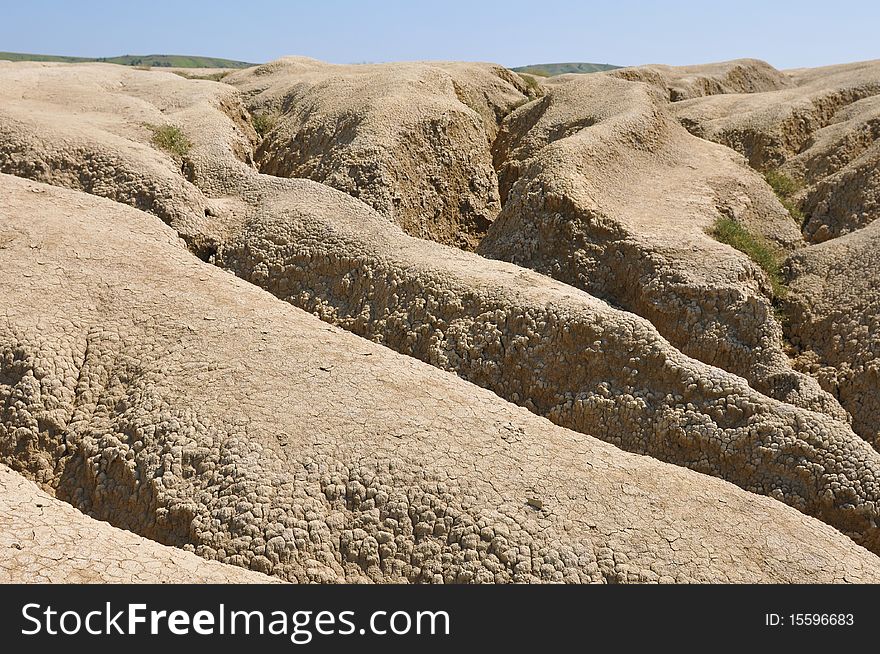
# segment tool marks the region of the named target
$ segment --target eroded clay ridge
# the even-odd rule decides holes
[[[660,336],[650,323],[573,288],[509,264],[492,261],[409,236],[360,201],[315,182],[260,175],[247,163],[246,148],[253,134],[235,109],[237,92],[227,85],[188,81],[163,73],[85,67],[89,75],[121,75],[125,93],[136,93],[142,103],[167,84],[177,99],[177,109],[164,118],[185,127],[194,145],[184,161],[196,192],[202,189],[216,227],[217,261],[283,298],[340,325],[459,374],[556,421],[641,452],[729,479],[745,488],[770,495],[833,524],[863,544],[876,549],[877,455],[842,422],[772,400],[751,389],[741,378],[685,357]],[[99,148],[103,138],[97,130],[91,135]]]
[[[276,579],[236,567],[206,561],[192,553],[161,545],[91,518],[43,491],[31,482],[0,463],[0,583],[268,583]]]
[[[686,101],[673,106],[678,117],[694,134],[722,143],[743,153],[753,167],[762,171],[778,169],[802,187],[793,194],[804,215],[803,234],[808,241],[816,243],[859,229],[880,215],[880,84],[880,60],[822,68],[788,71],[789,88],[746,95],[722,95]]]
[[[118,66],[49,66],[33,63],[0,62],[0,171],[106,197],[155,214],[173,226],[194,245],[205,244],[208,232],[217,231],[216,220],[207,215],[211,211],[202,194],[181,173],[182,162],[151,146],[151,126],[167,125],[166,113],[180,109],[174,85],[166,88],[162,80],[169,75],[155,77],[126,75],[115,71]],[[187,104],[200,95],[200,86],[197,82],[186,94]],[[204,102],[214,101],[217,95],[208,89],[201,96]]]
[[[744,377],[760,392],[789,403],[847,419],[839,404],[810,377],[794,371],[783,349],[782,332],[772,308],[773,292],[764,273],[743,254],[713,239],[708,233],[720,217],[730,218],[788,250],[800,244],[799,230],[765,182],[732,151],[689,135],[667,112],[667,102],[651,86],[603,75],[567,75],[545,85],[547,95],[514,111],[505,120],[495,146],[504,208],[478,249],[481,254],[532,268],[649,319],[658,331],[685,354]]]
[[[880,222],[876,221],[861,230],[800,251],[788,261],[791,278],[787,309],[790,319],[788,330],[793,343],[799,352],[798,365],[818,378],[823,387],[834,393],[853,415],[853,429],[880,450]]]
[[[720,96],[683,102],[674,106],[679,118],[693,132],[740,150],[758,170],[774,169],[791,180],[793,203],[803,215],[803,236],[811,243],[822,243],[794,253],[786,266],[793,295],[787,305],[786,337],[795,346],[797,367],[816,376],[824,388],[834,395],[851,414],[856,432],[877,446],[880,433],[880,385],[877,372],[880,336],[877,325],[880,318],[874,289],[880,284],[880,269],[871,250],[876,244],[876,228],[867,229],[880,214],[880,61],[786,72],[792,84],[788,89],[745,96]],[[841,237],[840,244],[823,243]]]
[[[310,178],[351,194],[370,205],[412,235],[468,249],[474,249],[501,208],[489,145],[503,116],[527,99],[528,89],[520,77],[503,67],[489,64],[435,63],[400,63],[376,65],[332,65],[310,59],[291,57],[236,73],[224,80],[245,92],[249,108],[262,121],[267,134],[254,154],[262,172],[280,176]]]
[[[0,191],[4,246],[0,250],[3,319],[0,323],[0,445],[4,461],[54,490],[56,496],[97,517],[163,543],[190,547],[203,557],[301,581],[878,581],[878,559],[833,529],[772,499],[749,494],[723,481],[624,452],[598,440],[559,427],[458,378],[337,329],[190,255],[174,232],[155,217],[107,200],[2,175]]]
[[[645,82],[657,87],[665,93],[670,101],[676,102],[697,97],[731,93],[752,93],[783,89],[792,85],[791,80],[782,72],[777,70],[765,62],[754,59],[740,59],[723,62],[690,66],[649,65],[617,69],[608,73],[611,77]]]

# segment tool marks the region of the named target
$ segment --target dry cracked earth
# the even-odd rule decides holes
[[[212,81],[108,64],[0,63],[0,581],[255,582],[880,582],[880,215],[880,61],[784,72],[754,59],[690,67],[650,66],[538,79],[485,63],[417,63],[342,66],[286,57]],[[720,224],[741,240],[721,237]]]

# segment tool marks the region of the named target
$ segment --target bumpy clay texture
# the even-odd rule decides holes
[[[158,541],[184,547],[204,557],[297,581],[840,581],[877,580],[877,559],[837,531],[772,499],[749,494],[726,482],[625,452],[593,438],[561,428],[460,379],[331,326],[196,258],[156,218],[102,199],[1,176],[3,224],[9,238],[0,254],[3,287],[9,289],[2,326],[2,454],[7,463],[53,489],[56,496],[95,516]],[[132,259],[139,261],[139,276],[129,274]]]
[[[837,71],[780,73],[756,61],[551,78],[532,91],[511,72],[488,64],[412,64],[340,67],[291,58],[229,76],[230,85],[108,65],[0,64],[0,171],[0,223],[0,457],[8,466],[90,517],[207,559],[294,581],[518,582],[523,581],[876,581],[880,550],[880,454],[868,444],[877,442],[876,329],[874,226],[812,246],[759,173],[730,148],[694,137],[679,122],[691,103],[786,93]],[[707,234],[718,217],[731,218],[788,254],[789,291],[780,295],[751,259]],[[153,138],[156,124],[176,127],[187,137],[187,147],[168,153]],[[693,98],[671,104],[672,87]],[[444,185],[427,179],[447,169]],[[371,160],[382,174],[364,177]]]
[[[0,463],[0,583],[268,583],[278,579],[235,567],[207,561],[191,553],[165,546],[84,515],[66,503],[49,495],[31,482]]]

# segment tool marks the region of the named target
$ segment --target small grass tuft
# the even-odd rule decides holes
[[[531,99],[533,98],[542,96],[544,93],[538,78],[533,74],[519,74],[519,76],[523,81],[527,88],[527,94]]]
[[[260,137],[264,137],[275,128],[280,118],[280,114],[265,112],[263,113],[257,113],[252,116],[252,123],[255,130]]]
[[[802,188],[802,185],[777,169],[773,169],[765,172],[765,179],[777,195],[787,198],[792,196]]]
[[[786,175],[777,169],[773,169],[765,173],[765,179],[794,220],[800,225],[804,223],[804,216],[797,203],[793,200],[793,196],[803,188],[802,184]]]
[[[740,223],[730,218],[722,217],[717,220],[710,233],[715,239],[732,247],[744,253],[766,273],[770,281],[774,295],[779,298],[784,297],[787,291],[782,278],[781,267],[784,258],[782,252],[760,235],[753,234]]]
[[[182,159],[188,154],[192,144],[180,128],[173,125],[156,125],[148,124],[145,126],[153,132],[152,143],[156,146]]]

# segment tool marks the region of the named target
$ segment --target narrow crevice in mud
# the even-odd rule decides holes
[[[201,239],[184,239],[189,250],[197,257],[204,262],[209,263],[213,263],[218,250],[219,244],[215,241],[205,241]]]
[[[506,206],[510,192],[515,182],[520,178],[523,173],[524,162],[520,159],[513,156],[514,152],[539,121],[549,106],[550,98],[543,96],[532,100],[508,114],[500,125],[498,133],[490,148],[492,155],[492,162],[496,173],[500,202],[502,210]]]
[[[134,464],[135,455],[143,444],[137,431],[94,429],[95,424],[132,400],[131,385],[142,372],[109,365],[96,331],[85,338],[81,360],[71,373],[73,396],[64,398],[66,391],[41,387],[41,354],[22,345],[2,353],[0,378],[0,440],[0,460],[14,470],[40,483],[44,489],[84,514],[165,545],[181,547],[195,543],[191,532],[192,514],[185,505],[161,508],[153,483],[143,483],[151,477],[148,469]],[[33,413],[22,408],[47,407],[70,402],[71,413],[62,417],[56,409]]]
[[[500,68],[463,72],[454,65],[418,65],[401,79],[372,79],[373,69],[367,68],[325,78],[319,68],[304,71],[291,64],[295,71],[280,89],[263,80],[241,83],[244,102],[258,137],[252,157],[259,172],[277,177],[310,179],[341,191],[367,204],[411,236],[474,252],[501,209],[497,176],[492,161],[492,149],[501,123],[510,112],[539,94],[513,72]],[[351,102],[352,84],[365,96],[361,103]],[[254,92],[249,83],[266,92]]]
[[[338,123],[329,130],[305,128],[298,130],[292,135],[282,127],[267,132],[254,151],[253,162],[260,173],[277,177],[309,179],[340,190],[372,207],[412,236],[437,242],[467,251],[475,251],[500,210],[497,178],[489,164],[489,148],[480,154],[460,150],[453,143],[459,128],[445,120],[439,121],[428,120],[418,131],[400,140],[397,152],[390,158],[380,150],[355,149],[358,161],[346,162],[351,153],[346,149],[357,136],[358,121]],[[437,165],[423,163],[423,152],[438,152]],[[400,181],[406,179],[408,188],[400,189]],[[474,134],[459,137],[473,140]],[[484,157],[487,165],[479,163]]]
[[[368,152],[367,162],[347,162],[345,150],[361,139],[359,131],[367,117],[357,113],[344,114],[329,124],[319,123],[324,118],[312,107],[298,105],[292,96],[266,104],[254,104],[254,93],[243,92],[239,112],[247,117],[251,132],[256,135],[248,161],[259,172],[273,177],[309,179],[344,192],[372,207],[399,225],[411,236],[441,243],[466,251],[475,251],[502,209],[505,195],[499,187],[499,170],[504,161],[496,149],[504,121],[517,109],[542,98],[544,93],[539,85],[505,69],[501,78],[515,87],[525,97],[508,107],[493,104],[488,97],[483,98],[493,112],[494,125],[483,124],[481,129],[486,145],[483,149],[492,168],[464,181],[448,159],[459,149],[454,132],[458,128],[444,116],[442,120],[429,119],[424,128],[398,138],[398,149],[393,160],[383,163],[383,151]],[[430,223],[441,226],[440,231],[417,224],[404,216],[409,200],[397,188],[401,175],[394,167],[410,159],[424,164],[426,152],[440,156],[444,163],[439,172],[420,181],[446,208],[439,215],[435,207]],[[453,77],[451,84],[456,97],[461,104],[480,113],[464,87]],[[404,170],[407,183],[418,185],[418,176]],[[445,134],[446,142],[436,141],[440,134]]]

